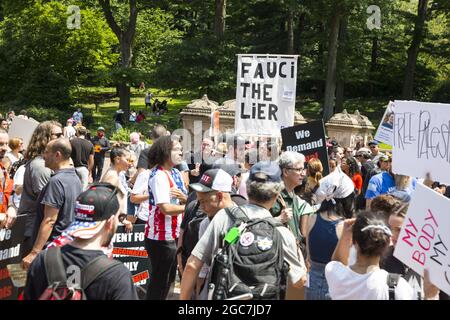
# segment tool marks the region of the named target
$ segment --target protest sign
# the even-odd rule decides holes
[[[238,55],[237,83],[236,94],[235,129],[237,134],[262,136],[263,135],[279,137],[281,128],[293,126],[294,120],[296,93],[297,63],[297,56],[263,55]]]
[[[132,232],[128,233],[125,230],[123,226],[118,227],[113,239],[114,248],[113,249],[113,254],[114,258],[124,263],[124,264],[131,272],[134,284],[142,289],[146,290],[147,282],[150,278],[150,266],[148,257],[144,242],[146,237],[144,233],[145,225],[140,225],[134,225]]]
[[[395,114],[393,144],[393,172],[416,177],[425,177],[428,171],[433,179],[442,183],[450,184],[450,104],[427,103],[411,101],[394,101],[395,107]]]
[[[10,274],[8,268],[4,267],[5,268],[0,268],[0,300],[16,300],[17,298],[17,289],[14,285],[10,276]]]
[[[422,184],[418,184],[411,202],[396,245],[394,256],[419,274],[423,276],[424,268],[429,269],[431,282],[449,295],[450,293],[450,257],[449,253],[450,245],[450,217],[449,213],[450,201],[449,199],[426,187]]]
[[[283,144],[282,149],[288,151],[295,151],[303,154],[306,158],[306,162],[313,158],[317,158],[321,160],[323,167],[323,175],[325,176],[329,173],[328,158],[326,143],[325,132],[323,120],[319,120],[287,128],[281,130]]]
[[[12,122],[9,128],[8,133],[10,138],[18,137],[23,139],[24,146],[23,144],[24,149],[26,149],[27,148],[30,141],[33,133],[35,129],[39,124],[40,123],[33,119],[25,119],[17,117],[15,117],[12,121]]]
[[[392,145],[394,120],[394,104],[393,102],[389,102],[389,103],[384,114],[377,131],[374,139],[380,142],[384,143],[388,145]]]
[[[11,229],[0,229],[0,268],[5,268],[8,264],[12,264],[21,262],[22,256],[24,238],[26,215],[19,215]]]

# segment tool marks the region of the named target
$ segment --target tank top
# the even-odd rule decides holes
[[[312,261],[325,264],[331,261],[331,257],[336,247],[338,240],[336,233],[336,225],[343,220],[339,219],[334,221],[328,221],[322,218],[320,214],[317,214],[316,221],[312,229],[309,234],[308,241],[310,256]]]

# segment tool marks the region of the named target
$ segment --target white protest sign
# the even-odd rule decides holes
[[[431,282],[445,292],[450,295],[450,217],[450,200],[427,187],[422,184],[418,184],[411,202],[396,245],[394,256],[411,268],[420,275],[423,275],[424,268],[429,269]]]
[[[24,149],[26,149],[30,140],[35,129],[39,124],[40,123],[33,119],[25,119],[17,117],[15,117],[12,121],[12,122],[9,128],[8,133],[10,138],[18,137],[23,139],[23,140],[24,146],[23,144]]]
[[[237,85],[236,94],[235,132],[239,134],[281,136],[280,129],[293,126],[294,121],[296,90],[297,66],[297,56],[263,55],[238,55]]]
[[[374,138],[376,140],[389,145],[392,145],[394,120],[394,104],[393,102],[389,102],[389,103],[384,114]]]
[[[428,171],[433,179],[442,183],[450,184],[450,104],[429,103],[410,101],[394,101],[395,107],[395,115],[393,141],[393,172],[416,177],[425,177]]]

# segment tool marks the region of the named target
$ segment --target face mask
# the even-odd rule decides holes
[[[98,132],[97,134],[99,138],[100,136],[100,138],[104,136],[104,133],[103,132]]]

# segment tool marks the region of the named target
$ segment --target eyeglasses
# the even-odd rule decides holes
[[[304,172],[307,170],[304,168],[295,168],[289,167],[285,169],[292,170],[293,170],[300,173]]]
[[[52,133],[52,135],[57,136],[55,137],[59,138],[64,134],[60,132],[61,133]]]
[[[124,223],[122,222],[125,221],[127,217],[127,214],[123,213],[121,213],[120,215],[119,213],[118,219],[120,223]]]
[[[369,147],[371,148],[369,149],[372,149],[377,148],[375,147],[377,146],[373,145]]]

